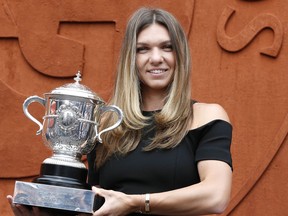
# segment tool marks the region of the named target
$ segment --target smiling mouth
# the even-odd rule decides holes
[[[159,74],[163,73],[167,71],[167,69],[157,69],[153,70],[149,70],[148,72],[154,74]]]

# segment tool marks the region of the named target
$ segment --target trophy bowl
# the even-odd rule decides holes
[[[64,85],[44,94],[44,98],[37,96],[28,97],[23,104],[23,109],[24,113],[28,118],[39,126],[39,130],[36,132],[37,136],[41,134],[45,145],[52,150],[53,154],[51,157],[45,159],[42,163],[39,177],[35,178],[33,181],[37,187],[42,186],[42,191],[46,191],[41,184],[53,186],[66,187],[77,189],[90,189],[86,182],[87,174],[87,168],[80,158],[93,150],[97,142],[102,143],[101,134],[114,129],[122,123],[124,117],[121,109],[116,106],[108,106],[97,94],[90,90],[87,86],[80,84],[81,76],[79,71],[75,78],[75,82]],[[39,103],[45,107],[45,114],[43,117],[43,123],[40,122],[29,113],[28,109],[29,105],[34,102]],[[99,129],[101,118],[105,112],[115,112],[118,117],[117,121],[111,126],[104,128]],[[17,182],[18,188],[28,188],[27,184],[24,186]],[[52,190],[47,188],[47,191]]]

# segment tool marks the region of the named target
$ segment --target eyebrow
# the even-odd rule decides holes
[[[165,40],[167,41],[163,41],[159,44],[161,45],[166,44],[172,44],[171,40]],[[138,42],[137,41],[136,45],[147,45],[150,43],[148,42],[140,42],[142,41]]]

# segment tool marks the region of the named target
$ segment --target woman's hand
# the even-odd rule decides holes
[[[100,216],[104,215],[109,216],[119,216],[126,215],[130,213],[138,211],[140,209],[141,195],[128,195],[121,192],[114,191],[112,190],[107,190],[95,187],[92,187],[92,189],[96,194],[97,195],[103,197],[105,200],[104,204],[96,211],[95,211],[93,215],[96,216]]]
[[[24,206],[25,205],[14,204],[13,201],[13,197],[10,195],[8,195],[7,198],[13,212],[15,216],[49,216],[49,214],[47,213],[41,212],[39,208],[37,207],[33,207],[30,209]]]

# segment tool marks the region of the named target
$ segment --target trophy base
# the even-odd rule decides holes
[[[87,173],[87,169],[65,166],[64,165],[50,164],[43,163],[41,166],[40,176],[34,179],[32,183],[16,181],[15,185],[13,202],[19,204],[29,206],[36,206],[53,215],[75,215],[81,213],[93,213],[95,193],[91,191],[90,186],[86,183]]]
[[[26,182],[16,181],[15,186],[13,203],[17,204],[40,207],[42,210],[55,216],[58,215],[76,215],[80,213],[93,213],[95,193],[93,191],[89,190],[50,185]]]

